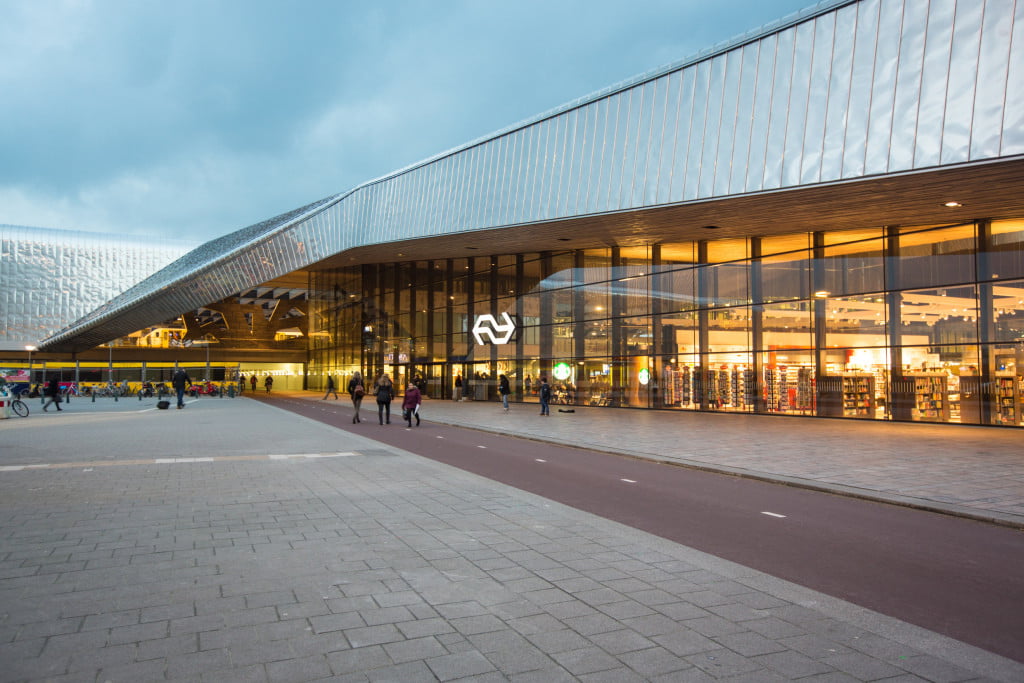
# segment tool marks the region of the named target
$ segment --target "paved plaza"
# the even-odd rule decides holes
[[[159,411],[149,401],[73,400],[64,411],[0,421],[0,681],[705,681],[926,681],[1024,680],[1024,665],[674,543],[252,400],[203,398],[179,410]],[[816,481],[998,516],[1007,524],[1020,512],[1021,455],[1010,449],[1015,431],[583,409],[542,419],[522,404],[505,415],[497,404],[427,401],[423,408],[426,430],[434,420],[625,452],[747,470],[800,483]],[[920,482],[884,457],[887,452],[945,473]],[[984,479],[966,476],[977,466],[1006,486],[983,502]]]

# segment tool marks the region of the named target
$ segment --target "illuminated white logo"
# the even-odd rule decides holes
[[[475,320],[472,332],[478,345],[483,345],[485,336],[490,338],[491,343],[498,345],[507,344],[515,330],[515,323],[507,312],[501,314],[504,321],[502,325],[490,314],[479,315]]]

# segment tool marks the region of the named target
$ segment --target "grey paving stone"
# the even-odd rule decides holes
[[[183,679],[194,678],[206,672],[229,669],[232,665],[229,651],[222,649],[218,649],[167,657],[167,672],[169,678],[179,678]]]
[[[371,682],[384,681],[399,683],[433,683],[438,680],[428,666],[423,661],[415,661],[378,669],[374,669],[366,672],[366,679]]]
[[[580,650],[591,647],[591,642],[573,631],[564,628],[557,631],[548,631],[531,634],[524,634],[531,643],[544,652],[549,654]]]
[[[405,637],[393,624],[386,624],[384,625],[345,629],[343,632],[346,638],[353,648],[360,648],[403,640]]]
[[[615,670],[622,666],[619,660],[598,648],[591,646],[581,648],[556,652],[550,655],[558,664],[575,676],[579,676],[590,673]]]
[[[822,658],[822,662],[838,670],[848,673],[856,678],[864,680],[873,680],[901,675],[907,670],[898,668],[873,657],[859,653],[851,652]]]
[[[436,657],[449,654],[446,648],[435,638],[430,636],[382,645],[384,650],[394,662],[399,663]]]
[[[104,667],[97,672],[96,680],[113,682],[122,681],[129,681],[141,683],[149,681],[164,681],[167,665],[163,659],[154,659],[146,661]]]
[[[301,683],[326,677],[332,673],[325,656],[309,656],[301,658],[267,663],[265,667],[268,680],[273,683]]]
[[[801,678],[812,675],[827,673],[834,671],[835,667],[793,651],[777,651],[770,653],[752,657],[753,660],[765,667],[791,679]]]
[[[625,664],[633,671],[648,678],[674,672],[680,672],[694,668],[691,663],[661,647],[653,647],[648,649],[622,653],[616,657]]]
[[[429,659],[425,663],[440,681],[447,681],[474,676],[479,676],[496,670],[493,664],[479,652],[474,650],[455,654],[446,655]]]
[[[753,660],[744,657],[725,649],[716,649],[697,654],[689,655],[685,657],[691,664],[714,677],[720,679],[761,672],[764,668]]]

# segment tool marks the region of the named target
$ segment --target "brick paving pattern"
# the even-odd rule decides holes
[[[0,470],[0,681],[693,681],[1024,680],[1024,666],[941,636],[638,531],[250,400],[202,399],[181,411],[156,411],[145,405],[71,404],[67,413],[0,422],[0,466],[60,465]],[[444,409],[501,421],[500,406],[452,404]],[[604,431],[610,433],[621,413],[606,410]]]

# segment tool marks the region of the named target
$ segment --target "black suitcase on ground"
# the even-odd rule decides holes
[[[157,408],[163,410],[168,409],[170,405],[170,402],[166,400],[162,400],[157,402]]]

